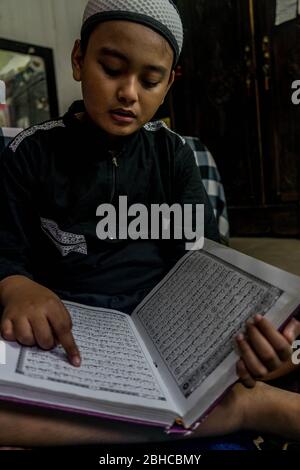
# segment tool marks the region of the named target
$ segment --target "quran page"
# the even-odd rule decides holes
[[[152,360],[140,341],[136,329],[127,315],[111,310],[89,307],[69,302],[64,302],[72,317],[74,337],[81,353],[82,361],[81,367],[77,368],[68,363],[65,351],[59,346],[49,351],[43,351],[36,347],[24,347],[13,345],[8,356],[15,359],[9,361],[10,367],[6,369],[6,380],[10,379],[17,383],[33,386],[39,389],[46,388],[57,392],[99,399],[108,399],[130,404],[152,406],[162,408],[169,406],[166,394]],[[5,378],[5,366],[1,366],[1,379]],[[15,366],[11,367],[13,361]]]
[[[271,276],[268,281],[255,273],[252,268],[243,269],[237,266],[235,258],[249,258],[224,247],[228,259],[222,259],[214,253],[215,243],[206,241],[205,249],[188,252],[135,310],[132,317],[142,335],[147,336],[146,344],[158,365],[161,375],[166,377],[169,388],[176,389],[176,397],[185,409],[185,403],[215,372],[230,355],[235,355],[231,364],[238,359],[234,352],[233,337],[243,330],[246,320],[257,313],[265,315],[275,310],[281,311],[285,305],[291,307],[290,303],[291,299],[279,282],[270,282]],[[299,277],[286,274],[288,279],[292,276],[296,285],[300,286]],[[265,264],[254,260],[257,266]],[[228,253],[234,257],[229,261]],[[299,295],[295,305],[300,303]],[[283,320],[287,318],[287,312]]]

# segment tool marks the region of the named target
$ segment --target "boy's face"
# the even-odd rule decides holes
[[[110,137],[114,139],[118,137],[130,135],[151,119],[163,101],[174,79],[173,62],[173,51],[167,41],[160,35],[151,29],[140,24],[127,21],[108,21],[99,24],[90,36],[86,52],[83,57],[80,47],[80,42],[76,41],[72,54],[73,75],[76,81],[82,81],[82,90],[86,111],[93,122],[107,132]]]

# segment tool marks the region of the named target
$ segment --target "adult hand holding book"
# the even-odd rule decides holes
[[[25,346],[32,346],[36,345],[45,350],[51,349],[58,344],[62,345],[66,352],[70,363],[75,366],[80,366],[80,354],[72,333],[72,321],[69,313],[59,298],[52,291],[24,276],[11,276],[0,282],[0,299],[4,309],[0,325],[2,337],[9,341],[16,341]]]

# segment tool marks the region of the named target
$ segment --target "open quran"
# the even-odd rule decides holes
[[[161,426],[171,430],[175,423],[180,423],[183,430],[193,429],[237,380],[235,368],[238,357],[234,344],[234,337],[245,329],[245,321],[258,312],[266,317],[279,329],[297,309],[300,303],[300,278],[213,242],[205,240],[204,249],[188,251],[138,306],[130,316],[118,311],[91,307],[69,302],[64,302],[72,317],[74,337],[81,352],[82,364],[78,369],[68,363],[64,350],[59,346],[49,351],[43,351],[35,347],[24,347],[12,342],[6,342],[6,364],[0,365],[0,398],[10,400],[16,400],[47,407],[53,407],[86,414],[92,414]]]

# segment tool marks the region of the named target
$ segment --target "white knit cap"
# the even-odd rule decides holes
[[[171,0],[89,0],[84,12],[81,34],[81,38],[90,34],[94,26],[102,21],[117,20],[125,20],[140,23],[151,28],[160,34],[170,43],[175,55],[174,63],[176,64],[182,49],[183,39],[183,28],[180,16],[176,7]]]

